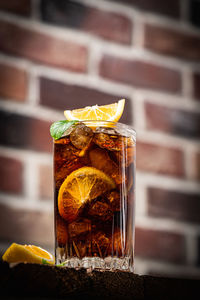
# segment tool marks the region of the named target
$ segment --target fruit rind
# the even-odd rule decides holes
[[[2,257],[3,260],[9,263],[14,263],[23,262],[34,263],[43,264],[42,260],[48,261],[47,262],[47,263],[52,264],[54,263],[54,259],[52,255],[47,251],[39,247],[32,245],[21,245],[16,243],[12,243],[11,245],[6,251]],[[39,255],[40,252],[45,254],[45,256],[43,256]]]
[[[87,120],[91,120],[110,121],[117,122],[120,118],[123,112],[125,104],[125,99],[122,99],[118,101],[118,102],[107,105],[100,106],[96,105],[92,106],[88,106],[84,108],[80,109],[70,110],[66,110],[65,109],[64,114],[67,120],[71,121],[74,120],[78,120],[82,121]],[[115,113],[108,113],[109,109],[111,112],[115,111],[113,112]],[[101,112],[100,115],[97,113]],[[115,107],[117,107],[116,111]]]

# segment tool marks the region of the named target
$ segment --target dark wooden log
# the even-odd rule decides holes
[[[84,269],[78,270],[58,267],[45,265],[27,264],[19,264],[12,268],[6,263],[0,262],[0,299],[11,300],[18,298],[32,300],[39,299],[43,300],[50,299],[66,299],[70,300],[79,299],[117,299],[155,299],[195,299],[199,299],[200,293],[200,280],[192,280],[180,279],[164,278],[149,276],[140,276],[135,274],[123,272],[107,272],[94,271],[88,274]]]

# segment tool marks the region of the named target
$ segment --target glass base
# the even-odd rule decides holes
[[[65,260],[65,261],[57,265],[64,267],[73,268],[78,269],[83,268],[87,269],[88,272],[91,272],[92,270],[107,271],[105,270],[111,271],[115,271],[117,270],[129,272],[133,272],[133,268],[130,257],[119,258],[111,257],[102,258],[96,257],[85,257],[81,259],[74,257],[75,258],[70,258]]]

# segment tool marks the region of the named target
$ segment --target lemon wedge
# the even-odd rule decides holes
[[[93,120],[108,121],[117,122],[120,118],[123,112],[125,103],[125,99],[122,99],[115,103],[114,103],[107,105],[100,106],[96,105],[92,106],[86,106],[88,107],[72,110],[65,110],[64,113],[66,119],[71,121],[74,120],[82,120],[80,121],[89,120]]]
[[[45,250],[40,247],[32,245],[21,245],[16,243],[12,243],[11,245],[6,251],[2,257],[3,260],[9,263],[16,263],[25,262],[29,263],[46,264],[54,264],[54,257],[52,254]]]

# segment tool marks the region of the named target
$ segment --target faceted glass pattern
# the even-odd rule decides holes
[[[54,142],[54,168],[55,190],[55,233],[56,263],[68,267],[92,269],[133,271],[134,267],[133,256],[134,246],[134,234],[135,172],[136,144],[135,133],[133,129],[125,125],[118,123],[95,121],[85,121],[77,124],[62,138]],[[67,177],[74,171],[84,167],[94,168],[101,171],[109,177],[114,183],[114,188],[97,191],[99,196],[94,199],[87,199],[74,210],[74,203],[72,195],[68,197],[67,202],[64,208],[66,213],[60,214],[58,206],[58,199],[59,189]]]

